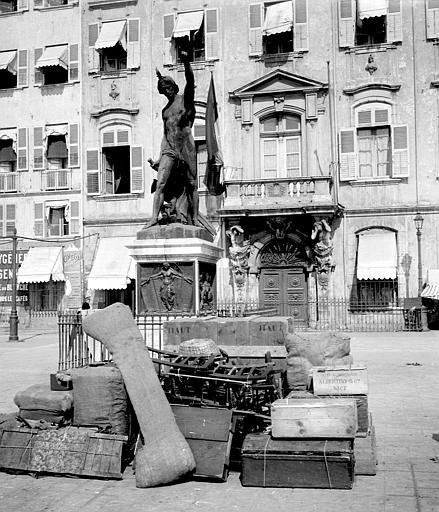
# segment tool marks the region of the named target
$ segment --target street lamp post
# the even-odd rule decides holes
[[[416,229],[417,240],[418,258],[418,296],[420,296],[422,291],[422,257],[421,242],[422,230],[424,219],[421,214],[417,211],[414,221]]]
[[[17,293],[17,267],[16,263],[17,251],[17,232],[15,227],[12,238],[12,300],[10,318],[9,317],[10,328],[9,341],[14,342],[19,341],[18,332],[18,318],[16,301]]]

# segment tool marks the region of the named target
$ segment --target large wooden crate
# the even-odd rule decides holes
[[[354,442],[355,470],[355,475],[361,475],[372,476],[376,475],[378,461],[377,463],[376,439],[375,428],[372,424],[371,427],[366,437],[357,437]]]
[[[327,366],[312,367],[312,384],[314,394],[322,396],[325,395],[364,395],[368,393],[368,387],[367,368],[364,366],[337,366],[335,367]]]
[[[11,428],[0,431],[0,468],[38,473],[51,473],[72,475],[122,479],[121,460],[123,443],[128,440],[126,436],[99,433],[86,429],[67,427],[69,428],[44,430],[24,428]]]
[[[368,400],[368,395],[356,395],[328,396],[315,395],[308,391],[292,391],[285,397],[289,399],[313,399],[318,400],[323,398],[326,400],[333,398],[335,399],[346,398],[355,400],[357,408],[357,420],[358,426],[356,436],[366,436],[370,427],[369,419]]]
[[[347,489],[352,488],[354,477],[354,467],[353,444],[352,440],[344,440],[274,439],[268,434],[247,434],[242,449],[242,470],[241,481],[243,486],[272,487]]]
[[[333,399],[286,399],[276,400],[271,406],[272,436],[276,438],[344,438],[355,437],[357,429],[357,410],[355,400],[343,398]]]
[[[233,415],[230,409],[207,407],[195,407],[183,405],[171,405],[178,426],[185,437],[192,451],[196,463],[195,476],[216,478],[226,481],[228,475],[230,454],[234,427]]]

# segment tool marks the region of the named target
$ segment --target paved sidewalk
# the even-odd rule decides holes
[[[355,363],[366,362],[369,372],[369,404],[376,430],[379,465],[376,476],[357,476],[353,490],[313,490],[303,489],[245,488],[241,486],[238,473],[232,473],[226,483],[192,481],[153,489],[136,489],[131,469],[126,470],[123,481],[109,481],[55,477],[33,478],[26,475],[11,475],[0,473],[0,511],[39,512],[102,512],[118,512],[144,510],[150,512],[204,511],[209,512],[221,511],[282,512],[342,512],[439,512],[439,443],[432,439],[432,433],[439,433],[439,332],[432,331],[424,333],[352,333],[351,350]],[[13,344],[6,342],[7,336],[0,330],[0,411],[15,410],[11,399],[15,392],[33,383],[45,381],[50,371],[56,370],[57,358],[57,346],[56,333],[34,333],[23,342]]]

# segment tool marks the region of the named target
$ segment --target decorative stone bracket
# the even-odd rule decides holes
[[[317,274],[317,279],[322,288],[325,289],[329,286],[330,273],[333,269],[333,263],[332,259],[333,251],[333,244],[331,236],[331,228],[325,218],[315,222],[313,228],[311,235],[311,239],[315,242],[312,248],[315,262],[315,266]]]

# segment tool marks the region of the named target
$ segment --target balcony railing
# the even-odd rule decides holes
[[[0,193],[18,192],[19,177],[19,173],[16,172],[6,173],[1,172],[0,175]]]
[[[329,205],[333,204],[333,199],[331,193],[331,186],[332,178],[328,176],[304,177],[299,177],[268,179],[242,179],[236,178],[231,172],[231,179],[227,179],[227,175],[225,176],[226,196],[224,203],[224,209],[247,208],[251,209],[277,207],[281,206],[286,207],[302,207],[311,204],[324,204]]]
[[[64,169],[60,170],[50,170],[42,171],[42,181],[41,190],[68,190],[72,188],[72,173],[70,169]]]

